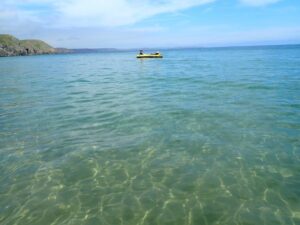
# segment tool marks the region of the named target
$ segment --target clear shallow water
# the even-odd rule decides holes
[[[85,224],[171,225],[209,224],[300,224],[300,46],[239,48],[169,51],[164,52],[165,58],[161,60],[136,60],[133,52],[117,53],[0,58],[0,224],[12,224],[29,225],[66,224],[70,225]]]

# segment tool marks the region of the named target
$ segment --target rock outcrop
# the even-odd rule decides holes
[[[44,42],[39,40],[19,40],[16,38],[10,35],[3,34],[1,35],[0,33],[0,56],[12,56],[29,55],[50,54],[60,53],[60,52],[51,46]]]
[[[115,52],[119,52],[120,50],[112,48],[97,48],[93,49],[87,48],[76,49],[58,48],[54,48],[48,44],[40,40],[20,40],[11,35],[5,34],[0,34],[0,57],[11,56],[23,56],[30,55],[53,54],[77,54],[90,53]]]

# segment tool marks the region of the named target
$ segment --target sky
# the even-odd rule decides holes
[[[55,47],[78,48],[141,48],[184,47],[236,46],[251,45],[296,44],[300,44],[300,0],[295,0],[0,0],[0,33],[11,34],[20,39],[42,39]]]

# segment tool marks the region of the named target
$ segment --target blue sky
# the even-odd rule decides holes
[[[57,47],[80,48],[101,48],[105,47],[128,48],[157,47],[189,47],[212,46],[252,45],[271,44],[289,44],[300,43],[300,0],[295,0],[0,0],[0,33],[8,33],[16,36],[21,39],[30,38],[42,39]]]

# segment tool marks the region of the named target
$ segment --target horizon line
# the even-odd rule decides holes
[[[233,48],[258,47],[287,46],[295,46],[300,45],[300,43],[288,43],[284,44],[256,44],[250,45],[252,44],[246,45],[241,45],[215,46],[190,46],[170,47],[141,47],[125,48],[105,47],[94,47],[90,48],[88,47],[72,48],[60,47],[56,47],[54,48],[59,49],[80,50],[105,50],[120,51],[139,50],[141,49],[146,50],[152,50],[157,49],[166,50],[185,49],[201,49],[220,48]]]

